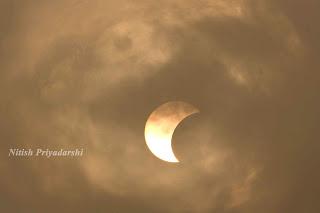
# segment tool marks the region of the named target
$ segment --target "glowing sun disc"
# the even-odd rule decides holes
[[[172,147],[172,137],[175,130],[179,123],[187,117],[195,113],[199,113],[199,110],[193,106],[187,103],[178,101],[168,102],[160,106],[153,111],[150,115],[146,123],[145,128],[145,137],[146,143],[151,152],[157,157],[162,160],[169,162],[175,163],[179,162],[174,153]]]

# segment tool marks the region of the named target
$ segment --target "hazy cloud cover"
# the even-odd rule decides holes
[[[29,1],[1,0],[0,5],[0,185],[0,212],[143,212],[222,213],[319,212],[318,195],[320,191],[319,148],[319,79],[320,30],[318,26],[320,2],[316,0],[299,1],[295,0],[218,0],[104,1],[100,0],[40,1]],[[173,139],[173,148],[181,164],[172,164],[161,161],[152,155],[144,141],[144,126],[149,115],[158,106],[169,101],[185,101],[197,107],[201,112],[188,118],[176,129]],[[8,148],[39,148],[60,149],[85,148],[85,155],[81,158],[8,158]]]

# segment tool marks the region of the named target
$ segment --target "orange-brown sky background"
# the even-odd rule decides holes
[[[162,0],[154,1],[104,0],[34,1],[0,0],[0,212],[91,212],[124,213],[128,212],[151,213],[215,213],[320,213],[319,197],[320,187],[319,155],[320,69],[320,41],[319,14],[320,0]],[[153,109],[166,102],[176,100],[185,101],[200,109],[201,113],[192,116],[179,125],[173,138],[174,151],[181,164],[172,164],[156,159],[147,148],[144,139],[144,127],[146,120]],[[60,149],[85,148],[85,156],[81,158],[8,158],[8,148],[41,148]]]

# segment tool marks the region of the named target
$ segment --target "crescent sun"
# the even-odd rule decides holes
[[[179,162],[174,153],[172,147],[172,137],[175,130],[179,123],[187,117],[191,115],[199,112],[199,110],[190,104],[185,102],[177,101],[168,102],[160,106],[153,111],[150,115],[146,123],[145,128],[145,137],[146,143],[151,152],[157,157],[162,160],[169,162],[175,163]]]

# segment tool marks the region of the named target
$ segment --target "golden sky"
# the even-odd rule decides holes
[[[211,213],[284,213],[320,213],[319,197],[320,183],[319,161],[320,63],[318,59],[320,54],[319,29],[318,25],[320,2],[316,0],[161,0],[156,1],[138,0],[75,0],[35,1],[0,0],[0,208],[0,212],[68,212]],[[144,128],[147,118],[155,108],[168,101],[184,101],[198,108],[201,113],[190,117],[178,126],[173,137],[173,149],[180,163],[172,164],[159,160],[148,150],[144,138]],[[85,155],[80,158],[10,158],[7,151],[11,148],[85,149]]]

